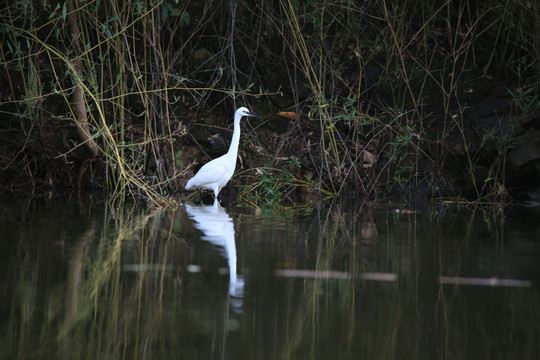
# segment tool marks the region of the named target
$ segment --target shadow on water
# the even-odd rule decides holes
[[[540,278],[540,226],[538,209],[515,209],[499,219],[474,211],[450,212],[444,215],[398,214],[389,210],[366,207],[349,209],[336,205],[281,212],[235,207],[185,205],[176,211],[137,207],[111,208],[103,201],[87,198],[82,202],[63,199],[20,200],[0,196],[0,228],[3,234],[0,273],[2,277],[0,358],[133,359],[163,358],[215,359],[348,359],[365,358],[388,359],[536,359],[540,353],[540,302],[538,282]]]

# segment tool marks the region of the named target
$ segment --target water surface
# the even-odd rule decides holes
[[[540,301],[538,283],[540,272],[540,209],[517,207],[500,213],[476,209],[450,210],[431,214],[403,214],[386,207],[347,208],[334,203],[294,209],[258,209],[237,205],[226,207],[183,204],[176,210],[161,210],[132,205],[114,208],[99,198],[45,198],[22,199],[9,194],[0,197],[1,261],[2,292],[0,299],[0,358],[135,359],[481,359],[537,359],[540,355]]]

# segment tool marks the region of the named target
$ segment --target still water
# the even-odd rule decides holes
[[[540,351],[540,208],[514,207],[503,214],[477,209],[448,209],[429,214],[397,214],[393,208],[372,206],[349,208],[332,203],[293,209],[259,209],[236,204],[228,207],[184,204],[174,211],[130,206],[113,208],[98,198],[47,198],[21,199],[11,195],[0,196],[1,263],[0,328],[0,359],[432,359],[539,359]]]

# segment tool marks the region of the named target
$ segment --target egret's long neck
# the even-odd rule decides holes
[[[238,150],[240,138],[240,124],[241,116],[236,116],[235,114],[234,125],[233,134],[229,149],[227,155],[232,158],[236,161]]]

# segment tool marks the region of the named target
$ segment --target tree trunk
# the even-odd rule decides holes
[[[87,118],[87,116],[84,89],[81,85],[83,72],[82,62],[80,58],[81,51],[80,46],[77,18],[73,2],[75,0],[67,0],[67,16],[69,28],[73,37],[72,43],[75,57],[73,61],[75,72],[73,75],[73,83],[75,87],[73,94],[73,102],[75,106],[75,122],[76,122],[79,135],[89,151],[92,159],[96,157],[98,153],[98,148],[91,135]]]

